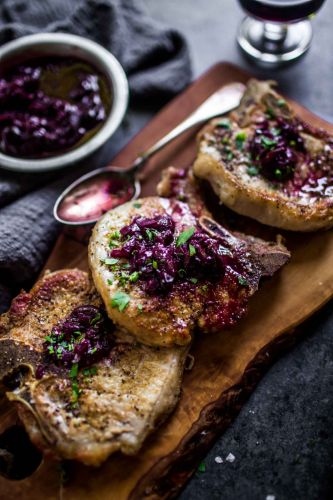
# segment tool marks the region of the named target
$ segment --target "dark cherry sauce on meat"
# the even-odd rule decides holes
[[[0,72],[0,150],[8,155],[24,158],[39,158],[53,156],[63,153],[84,142],[97,132],[105,120],[111,105],[110,89],[105,78],[93,66],[78,59],[55,57],[30,59]]]
[[[112,348],[113,344],[112,336],[110,333],[110,326],[104,312],[92,305],[83,305],[76,308],[65,318],[57,323],[53,328],[49,335],[45,338],[44,347],[44,351],[47,359],[56,365],[70,369],[74,364],[81,368],[91,365],[106,356]],[[41,365],[37,370],[36,374],[37,378],[43,376],[46,368]]]
[[[130,224],[122,228],[118,235],[111,235],[111,246],[116,245],[110,252],[111,263],[114,272],[122,268],[124,261],[128,266],[127,281],[136,282],[155,300],[163,302],[175,296],[186,298],[190,301],[196,296],[204,306],[205,323],[212,326],[212,330],[232,326],[244,313],[250,284],[246,281],[249,274],[243,248],[230,247],[219,238],[214,238],[198,226],[186,227],[180,234],[175,222],[182,204],[175,201],[173,211],[178,207],[178,213],[159,215],[149,218],[136,216]],[[216,287],[222,288],[228,296],[228,302],[221,307],[221,296],[215,300]]]
[[[131,223],[120,230],[122,247],[111,250],[111,257],[118,259],[128,259],[131,273],[137,272],[139,281],[143,284],[145,290],[151,294],[168,292],[176,281],[188,281],[194,284],[204,277],[211,277],[223,275],[225,267],[232,258],[220,242],[212,238],[194,226],[186,229],[177,236],[175,223],[171,215],[165,214],[149,218],[137,216]]]
[[[273,116],[258,121],[250,137],[243,136],[241,142],[228,124],[228,120],[223,120],[216,128],[214,134],[214,145],[218,148],[223,161],[234,161],[248,164],[247,173],[252,176],[260,175],[270,181],[275,188],[282,189],[286,195],[307,198],[329,197],[333,195],[333,139],[324,131],[315,129],[306,123],[298,119],[286,120],[282,117]],[[302,133],[307,133],[326,142],[323,150],[314,155],[307,151]]]

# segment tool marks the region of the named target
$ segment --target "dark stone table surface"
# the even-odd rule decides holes
[[[189,482],[181,495],[181,500],[211,499],[236,500],[272,500],[271,495],[277,500],[319,500],[333,498],[333,326],[332,302],[313,319],[305,329],[303,338],[294,349],[278,361],[264,377],[234,422],[217,442],[204,460],[205,472],[197,472]],[[266,71],[259,70],[243,59],[236,46],[235,37],[237,27],[243,15],[236,0],[145,0],[146,8],[156,19],[182,31],[189,41],[195,77],[219,60],[231,61],[261,77],[275,78],[285,93],[320,115],[333,122],[333,0],[328,0],[313,22],[314,38],[310,52],[299,62],[288,68]],[[145,115],[139,114],[130,120],[134,127],[140,127],[146,119]],[[235,457],[233,462],[225,461],[230,452]],[[222,464],[217,462],[221,456]]]
[[[276,363],[264,377],[234,422],[218,440],[204,459],[205,471],[195,473],[180,496],[181,500],[217,499],[230,500],[276,500],[316,500],[333,499],[333,318],[331,302],[306,326],[303,337],[296,347]],[[323,117],[333,122],[333,0],[328,0],[313,22],[314,38],[310,51],[302,60],[290,67],[273,71],[260,70],[247,62],[238,51],[235,41],[236,30],[243,16],[236,0],[143,0],[148,12],[157,20],[182,31],[190,44],[194,79],[215,63],[221,61],[230,61],[250,71],[259,77],[277,79],[282,91]],[[95,167],[105,165],[153,115],[156,110],[147,102],[143,110],[130,109],[124,122],[111,141],[100,152],[95,159]]]

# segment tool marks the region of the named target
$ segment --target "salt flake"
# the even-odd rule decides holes
[[[226,458],[226,461],[231,462],[231,463],[234,462],[235,458],[235,456],[231,453],[230,452]]]
[[[219,464],[223,463],[223,460],[221,456],[216,456],[215,458],[215,462]]]

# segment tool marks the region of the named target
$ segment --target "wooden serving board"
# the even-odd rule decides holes
[[[147,498],[152,499],[170,498],[177,495],[213,442],[230,423],[267,368],[279,354],[294,342],[300,333],[296,327],[326,303],[333,295],[333,232],[329,231],[315,234],[284,234],[287,246],[292,252],[291,262],[271,279],[264,282],[259,291],[250,301],[249,314],[235,329],[208,336],[197,336],[192,351],[196,361],[192,371],[185,372],[181,399],[174,413],[162,427],[148,439],[138,456],[129,458],[118,454],[110,458],[102,467],[95,469],[72,463],[69,468],[69,481],[60,488],[63,500],[118,500]],[[246,82],[249,76],[231,64],[221,63],[211,69],[168,105],[149,123],[111,163],[129,165],[136,155],[175,126],[211,94],[223,85],[237,81]],[[54,463],[46,460],[30,478],[15,482],[0,478],[0,498],[43,499],[59,499],[59,471]],[[151,160],[147,167],[148,175],[143,187],[143,195],[153,194],[162,169],[168,165],[187,166],[193,161],[195,154],[195,131],[191,130],[172,143]],[[53,270],[68,267],[87,268],[86,248],[63,234],[58,241],[46,267]],[[297,110],[304,119],[333,133],[333,127],[295,103]],[[277,232],[246,220],[247,229],[272,238]],[[8,420],[2,419],[2,427],[8,426]]]

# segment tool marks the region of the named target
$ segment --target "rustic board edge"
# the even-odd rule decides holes
[[[234,420],[265,374],[274,364],[280,358],[294,347],[299,339],[306,336],[317,315],[332,299],[330,297],[324,305],[299,325],[283,333],[264,346],[247,366],[238,382],[228,389],[220,394],[219,398],[202,409],[198,420],[194,423],[189,431],[182,439],[172,453],[163,458],[146,473],[135,486],[129,496],[129,500],[138,500],[144,498],[148,500],[169,500],[177,497],[190,478],[196,471],[199,463],[209,451],[214,443]]]

